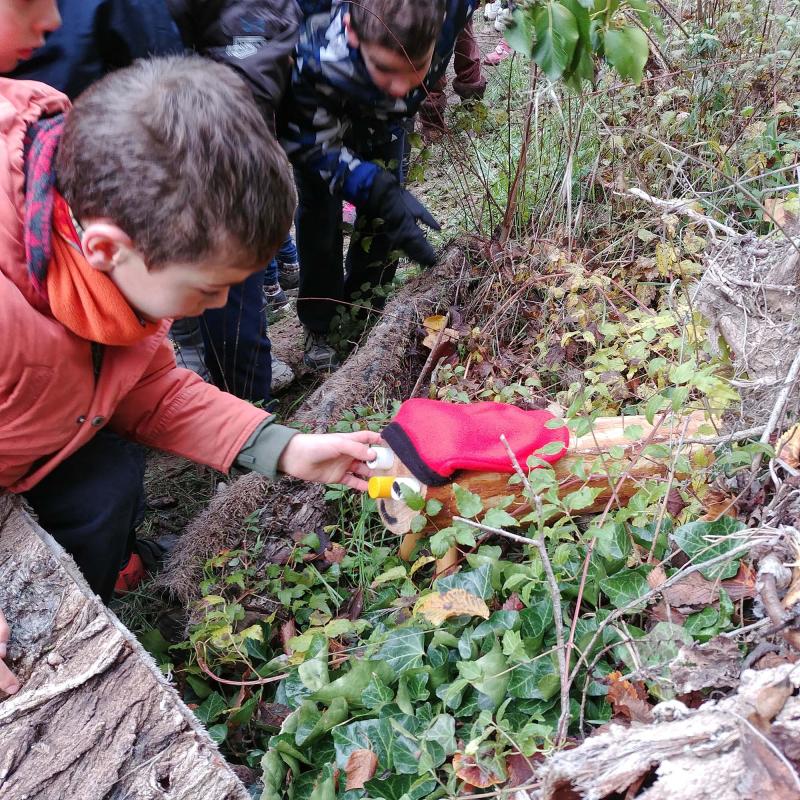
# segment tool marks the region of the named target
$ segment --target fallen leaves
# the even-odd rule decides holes
[[[482,599],[462,589],[454,589],[444,592],[434,592],[421,599],[416,607],[416,611],[434,625],[439,625],[451,617],[464,615],[469,616],[478,616],[484,619],[488,619],[490,614],[488,606]]]
[[[374,751],[366,749],[355,749],[349,756],[345,767],[346,783],[346,791],[357,789],[363,789],[366,782],[374,776],[378,763],[378,759],[377,755]]]
[[[631,682],[623,679],[621,672],[612,672],[606,678],[609,686],[607,698],[612,706],[615,715],[634,722],[648,723],[652,721],[652,707],[647,698],[647,691],[643,684]]]

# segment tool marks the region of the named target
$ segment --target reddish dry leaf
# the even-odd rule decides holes
[[[297,635],[296,627],[294,619],[290,618],[280,626],[280,639],[284,652],[287,656],[292,654],[292,649],[289,645],[289,641]]]
[[[365,749],[356,749],[350,755],[345,766],[346,784],[346,792],[355,789],[363,789],[366,782],[374,776],[378,762],[378,758],[375,752]]]
[[[505,782],[505,776],[495,769],[496,765],[483,758],[479,763],[473,756],[457,753],[453,757],[453,766],[455,774],[466,783],[477,788],[486,788]]]
[[[517,593],[512,593],[505,602],[501,606],[501,610],[513,610],[520,611],[525,608]]]
[[[635,722],[652,722],[652,707],[647,700],[647,692],[642,683],[634,684],[627,680],[623,680],[620,672],[612,672],[606,677],[609,685],[608,694],[608,699],[616,716],[620,716]]]
[[[343,560],[346,554],[346,549],[341,544],[335,543],[331,543],[328,548],[324,552],[324,560],[329,564],[338,564]]]

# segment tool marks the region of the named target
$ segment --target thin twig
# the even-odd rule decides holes
[[[539,523],[537,536],[532,541],[540,556],[545,571],[553,605],[553,614],[555,627],[560,676],[560,695],[561,711],[558,724],[556,740],[559,744],[565,740],[570,718],[569,682],[563,630],[563,619],[561,595],[545,543],[541,498],[534,493],[527,476],[522,469],[504,434],[501,434],[500,439],[507,452],[516,473],[520,478],[529,498],[536,506],[539,513]]]

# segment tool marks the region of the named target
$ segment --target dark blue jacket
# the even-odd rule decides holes
[[[11,77],[39,80],[63,91],[72,98],[111,70],[129,65],[137,58],[178,54],[188,49],[235,68],[249,84],[268,122],[272,125],[275,109],[287,84],[300,21],[300,8],[295,0],[58,0],[63,24],[29,60],[19,65]]]
[[[62,26],[48,36],[46,44],[34,53],[32,58],[18,65],[10,77],[42,81],[60,90],[71,98],[75,97],[90,85],[111,70],[129,65],[135,59],[149,56],[181,53],[184,49],[178,29],[171,16],[164,0],[59,0],[58,4],[62,19]]]
[[[338,193],[356,205],[366,202],[376,175],[383,168],[369,160],[370,152],[359,152],[359,141],[369,140],[378,152],[392,139],[403,120],[414,115],[429,91],[445,72],[453,54],[456,40],[478,5],[478,0],[446,0],[446,15],[442,31],[436,45],[431,66],[423,84],[401,99],[392,98],[377,88],[370,78],[359,49],[348,45],[343,17],[349,10],[349,3],[321,0],[302,0],[301,5],[307,17],[301,27],[291,85],[279,114],[279,139],[297,168],[318,174],[328,185],[332,193]]]

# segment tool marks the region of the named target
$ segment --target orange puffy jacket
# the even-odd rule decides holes
[[[130,347],[106,347],[99,375],[95,381],[91,343],[74,335],[51,316],[45,303],[33,292],[28,277],[23,236],[23,138],[27,125],[43,116],[68,109],[68,98],[42,83],[0,79],[0,487],[16,492],[27,491],[104,427],[146,445],[171,452],[227,472],[246,440],[269,415],[246,402],[206,384],[193,372],[177,367],[167,334],[171,321],[163,321],[155,334]]]

